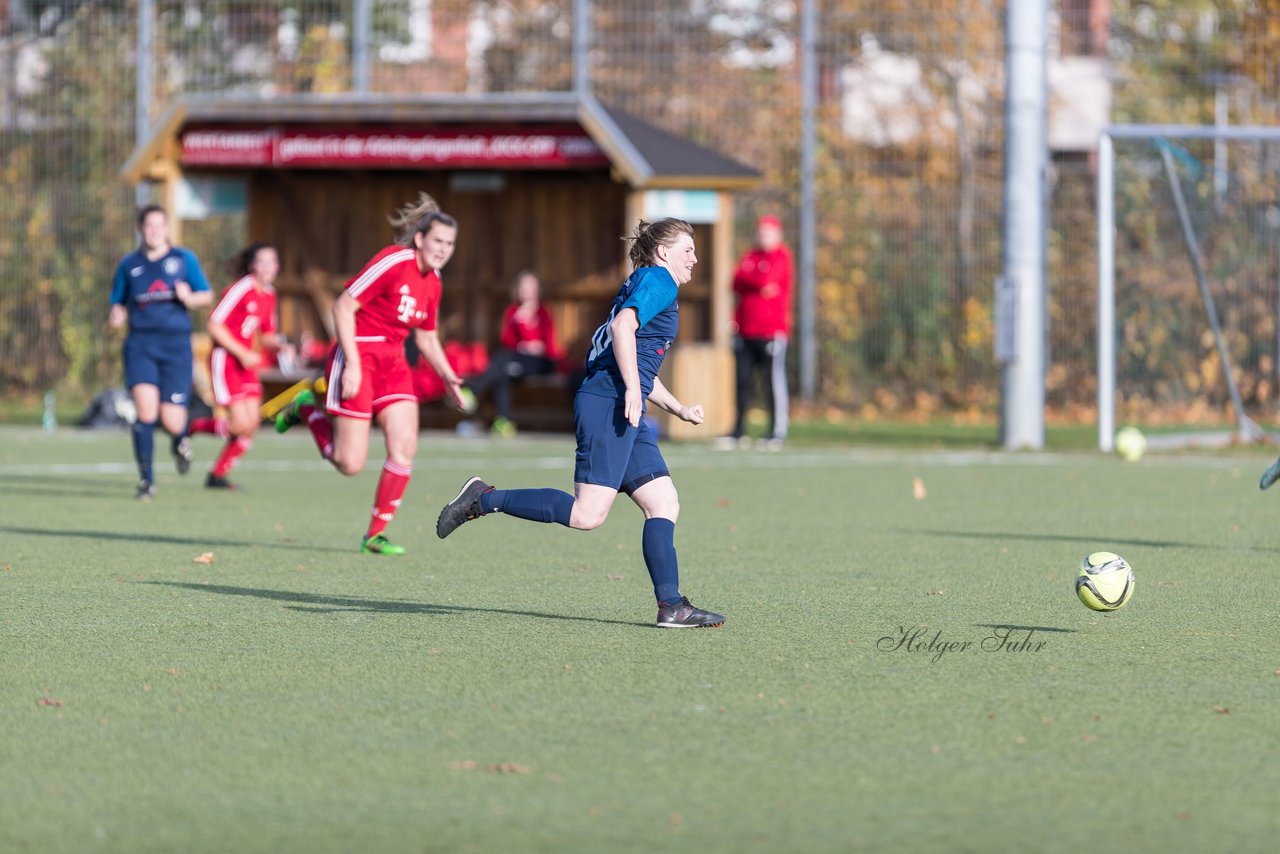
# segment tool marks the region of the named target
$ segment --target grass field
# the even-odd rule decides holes
[[[722,630],[658,631],[640,550],[638,511],[620,504],[604,528],[587,534],[496,517],[477,521],[442,543],[433,534],[437,509],[469,474],[482,473],[504,486],[569,486],[572,448],[567,437],[496,444],[425,434],[406,501],[390,533],[412,551],[398,560],[356,554],[377,468],[346,480],[319,464],[306,436],[263,434],[237,474],[242,493],[207,494],[199,468],[182,481],[163,463],[155,501],[136,503],[126,434],[35,431],[0,428],[0,720],[0,851],[1106,851],[1273,851],[1280,828],[1280,494],[1259,494],[1255,481],[1267,455],[1150,457],[1135,466],[1087,453],[1051,455],[832,448],[717,454],[692,445],[667,448],[684,506],[677,536],[686,594],[729,618]],[[1136,598],[1114,616],[1086,611],[1070,589],[1081,556],[1098,548],[1118,551],[1136,567]],[[920,628],[914,652],[897,641]],[[204,440],[198,467],[216,451]]]

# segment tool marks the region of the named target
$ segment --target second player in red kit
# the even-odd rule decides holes
[[[261,419],[260,410],[263,388],[259,375],[263,362],[263,352],[279,350],[280,341],[277,335],[275,281],[280,267],[277,251],[270,245],[258,243],[245,248],[239,257],[238,272],[241,277],[227,289],[209,318],[208,330],[215,344],[210,357],[210,377],[216,405],[225,408],[226,417],[210,417],[191,419],[191,434],[208,433],[225,439],[226,443],[206,478],[206,488],[235,489],[226,477],[236,461],[251,447],[254,433]]]
[[[344,290],[332,308],[338,341],[327,368],[327,396],[322,407],[308,390],[303,392],[277,416],[277,430],[282,433],[298,422],[306,422],[323,457],[346,476],[361,471],[367,457],[371,424],[376,421],[383,431],[387,454],[373,503],[370,522],[360,548],[364,553],[402,555],[406,549],[389,542],[383,532],[398,508],[411,476],[419,429],[418,404],[405,351],[406,338],[412,331],[418,350],[444,381],[450,400],[461,409],[464,403],[459,391],[462,381],[447,362],[437,330],[441,288],[439,271],[453,255],[458,224],[424,193],[417,204],[402,208],[391,221],[397,230],[397,243],[378,252]]]

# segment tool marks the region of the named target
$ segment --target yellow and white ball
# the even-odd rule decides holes
[[[1125,559],[1113,553],[1101,551],[1086,556],[1080,565],[1075,583],[1076,594],[1083,604],[1094,611],[1115,611],[1122,607],[1132,598],[1135,587],[1135,579],[1132,569]]]
[[[1117,454],[1126,461],[1134,463],[1143,457],[1147,448],[1147,441],[1142,432],[1135,427],[1130,426],[1122,429],[1115,434],[1114,447]]]

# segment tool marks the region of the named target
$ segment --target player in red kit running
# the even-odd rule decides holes
[[[744,255],[734,275],[733,289],[738,299],[735,315],[737,333],[734,343],[736,367],[736,419],[732,439],[740,445],[750,442],[745,433],[747,413],[751,405],[756,374],[764,373],[770,427],[764,438],[765,447],[776,449],[782,446],[788,431],[789,399],[786,370],[786,352],[791,323],[791,303],[793,268],[791,252],[783,241],[781,222],[776,216],[767,215],[758,219],[756,245]]]
[[[276,333],[276,293],[273,285],[280,268],[277,250],[269,244],[256,243],[242,251],[238,260],[239,279],[228,288],[209,318],[208,331],[216,346],[212,349],[210,371],[215,403],[226,409],[226,418],[209,417],[192,419],[189,430],[192,434],[207,433],[226,439],[226,443],[206,478],[205,486],[209,488],[235,489],[226,477],[236,461],[251,447],[254,433],[261,419],[260,410],[263,389],[259,374],[264,352],[278,350],[280,346]]]
[[[332,308],[338,342],[330,357],[327,373],[327,396],[323,410],[309,391],[303,391],[277,417],[276,430],[284,432],[295,423],[307,422],[322,456],[348,477],[361,471],[367,457],[371,425],[376,419],[384,434],[387,454],[375,495],[369,526],[360,546],[363,553],[401,555],[405,549],[388,541],[383,532],[397,510],[410,478],[419,429],[418,404],[404,347],[411,330],[419,351],[445,383],[446,391],[454,405],[463,409],[462,382],[447,361],[437,330],[441,287],[439,271],[449,260],[455,248],[457,222],[424,193],[417,204],[402,207],[391,220],[397,231],[397,242],[376,254],[347,286]]]

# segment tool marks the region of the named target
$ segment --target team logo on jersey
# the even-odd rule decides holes
[[[144,307],[150,303],[160,301],[172,301],[175,296],[174,292],[162,281],[156,280],[149,287],[146,292],[138,295],[134,300],[140,307]]]
[[[401,290],[401,297],[397,312],[397,319],[403,324],[408,325],[415,317],[419,317],[422,313],[416,311],[416,299],[407,293],[407,287]]]
[[[181,269],[181,260],[176,257],[171,257],[164,259],[163,268],[167,275],[174,276],[178,274]]]

